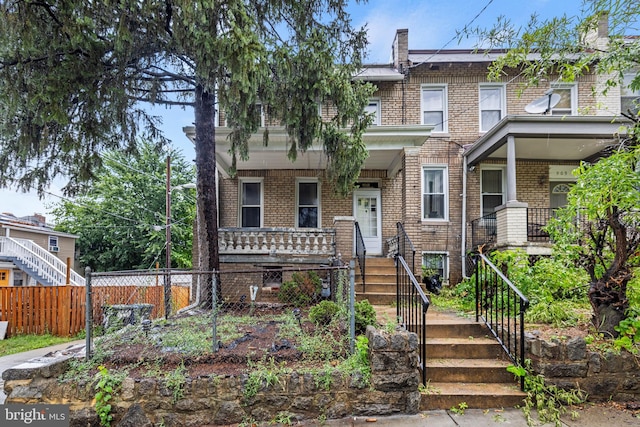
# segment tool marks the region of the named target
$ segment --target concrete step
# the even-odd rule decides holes
[[[420,405],[420,411],[450,409],[454,407],[459,407],[460,403],[465,403],[467,408],[479,408],[483,409],[513,407],[521,405],[523,400],[526,396],[525,392],[520,391],[518,384],[475,383],[463,383],[459,382],[451,383],[430,382],[423,393]]]
[[[433,318],[427,317],[427,336],[431,338],[449,338],[453,337],[466,338],[472,337],[477,338],[483,337],[488,338],[490,337],[490,332],[486,325],[478,322],[474,322],[467,319],[461,319],[457,321],[449,319]]]
[[[388,293],[382,292],[372,293],[366,292],[368,293],[356,293],[356,301],[368,300],[372,305],[389,306],[396,302],[396,296],[395,292],[391,293],[387,292]]]
[[[446,359],[428,358],[426,365],[427,377],[430,382],[436,382],[489,383],[513,383],[515,380],[513,374],[508,372],[507,368],[511,363],[501,359]]]
[[[446,358],[457,359],[467,358],[470,354],[474,358],[481,359],[497,359],[502,358],[503,350],[497,341],[492,338],[479,338],[470,336],[465,338],[430,338],[427,332],[427,338],[425,343],[427,358],[433,358],[442,359]]]

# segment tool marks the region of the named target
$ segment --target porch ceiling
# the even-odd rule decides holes
[[[298,152],[298,156],[295,162],[291,162],[286,156],[289,146],[289,138],[283,127],[269,127],[269,146],[263,146],[263,128],[251,137],[249,143],[249,159],[245,161],[238,159],[237,170],[296,169],[326,169],[326,157],[319,142],[304,153]],[[365,169],[387,170],[390,175],[394,174],[401,166],[403,149],[407,147],[420,147],[430,135],[432,126],[371,126],[364,135],[364,140],[369,151],[369,156],[365,162]],[[226,127],[216,127],[216,157],[219,169],[224,175],[230,169],[232,157],[229,152],[230,146],[228,136],[231,130]],[[192,142],[195,138],[195,128],[191,126],[182,129]]]
[[[465,152],[469,167],[488,159],[506,159],[507,155],[506,144],[508,136],[513,136],[515,143],[516,159],[541,160],[560,160],[575,161],[589,159],[604,149],[617,142],[620,135],[621,126],[630,123],[623,118],[611,116],[556,116],[531,115],[527,116],[507,116],[487,133],[481,137]]]

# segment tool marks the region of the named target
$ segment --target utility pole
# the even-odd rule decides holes
[[[168,319],[170,310],[171,294],[171,163],[171,157],[167,155],[166,164],[166,264],[166,270],[164,292],[164,301],[165,319]]]

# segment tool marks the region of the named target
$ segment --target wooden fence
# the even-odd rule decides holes
[[[0,287],[0,321],[8,321],[7,337],[26,334],[41,334],[50,333],[57,336],[74,336],[85,329],[86,301],[86,288],[77,286],[35,286],[31,287]],[[92,303],[94,324],[102,323],[102,307],[107,304],[130,304],[145,303],[154,305],[151,318],[164,317],[164,294],[162,286],[148,286],[144,287],[128,286],[101,286],[92,288]],[[189,304],[189,287],[172,286],[172,310],[176,311]]]

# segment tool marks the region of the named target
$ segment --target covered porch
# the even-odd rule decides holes
[[[508,116],[466,149],[464,155],[464,184],[468,184],[474,169],[498,164],[504,167],[504,192],[501,203],[490,212],[477,208],[482,215],[473,215],[474,205],[463,211],[463,230],[471,232],[470,238],[463,239],[463,255],[480,247],[510,248],[521,247],[531,254],[550,254],[549,237],[544,228],[556,209],[564,204],[553,199],[553,194],[537,198],[534,193],[549,192],[549,182],[564,189],[566,203],[566,193],[574,180],[571,170],[584,161],[595,162],[611,148],[619,143],[621,130],[626,123],[623,118],[610,116],[561,116],[529,115],[525,116]],[[536,173],[517,170],[526,167],[533,169],[537,168]],[[518,183],[518,179],[527,181]],[[466,189],[464,195],[466,201]]]

